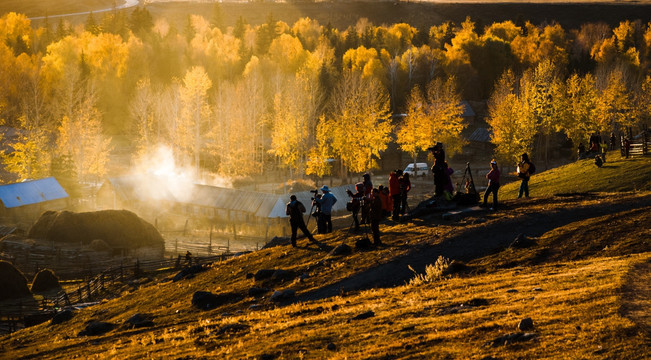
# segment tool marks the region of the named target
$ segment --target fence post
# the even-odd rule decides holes
[[[89,300],[92,300],[92,294],[90,286],[90,282],[89,281],[86,285],[87,289],[88,297]]]

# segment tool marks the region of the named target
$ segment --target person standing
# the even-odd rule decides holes
[[[493,195],[493,206],[490,210],[496,210],[498,205],[498,190],[500,186],[500,172],[496,160],[493,159],[490,164],[491,170],[487,173],[486,177],[488,180],[488,186],[484,194],[483,205],[485,208],[487,205],[488,196],[492,193]]]
[[[296,242],[297,236],[297,230],[300,229],[307,238],[312,242],[316,243],[316,241],[312,235],[307,228],[303,218],[303,214],[306,210],[305,206],[299,201],[297,199],[295,195],[290,195],[290,202],[286,204],[286,208],[285,213],[290,217],[291,235],[291,243],[293,247],[297,246]]]
[[[382,244],[380,239],[380,235],[379,224],[383,217],[383,211],[382,200],[378,189],[374,188],[372,191],[370,211],[371,225],[371,230],[373,238],[374,245],[378,246]]]
[[[528,184],[530,177],[529,170],[531,166],[531,163],[529,159],[528,154],[523,153],[521,157],[521,162],[517,166],[517,174],[520,179],[521,177],[521,186],[520,186],[518,198],[520,198],[524,195],[525,197],[529,197],[529,189]]]
[[[400,183],[399,178],[401,171],[399,170],[395,170],[390,173],[389,178],[389,194],[392,200],[393,205],[392,208],[392,220],[398,223],[399,219],[399,213],[401,201],[400,200],[401,195],[400,194]]]
[[[319,204],[321,209],[320,214],[321,220],[325,225],[325,233],[332,233],[332,219],[331,214],[333,205],[337,202],[336,198],[330,191],[327,185],[325,185],[320,189],[323,194],[320,198],[314,200]]]
[[[354,225],[354,230],[357,231],[360,229],[360,222],[358,218],[359,210],[360,212],[361,207],[365,205],[364,202],[365,197],[364,194],[364,190],[363,183],[356,183],[355,188],[356,192],[354,193],[348,189],[346,191],[347,195],[352,198],[350,203],[351,207],[348,211],[351,211]]]
[[[370,224],[369,209],[371,195],[373,188],[373,184],[370,177],[370,173],[366,173],[363,175],[363,179],[362,183],[364,187],[364,201],[362,202],[365,206],[361,206],[361,224]]]
[[[398,180],[400,180],[400,190],[401,206],[400,213],[401,215],[405,215],[407,209],[408,203],[407,204],[408,192],[409,192],[411,188],[411,184],[410,180],[409,173],[404,173],[402,177]]]
[[[432,147],[428,148],[431,152],[435,160],[432,170],[434,177],[435,191],[435,195],[438,197],[442,196],[444,193],[446,182],[446,176],[445,172],[447,165],[445,162],[445,152],[442,143],[438,142]]]

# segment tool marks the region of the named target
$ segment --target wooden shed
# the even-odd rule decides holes
[[[5,222],[14,223],[20,223],[22,222],[31,223],[37,219],[44,211],[53,210],[65,210],[69,205],[69,196],[54,177],[49,177],[42,179],[22,182],[4,185],[0,185],[0,216]]]

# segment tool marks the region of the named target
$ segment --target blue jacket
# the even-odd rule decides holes
[[[325,192],[320,199],[315,199],[315,201],[319,203],[321,206],[321,212],[326,215],[330,215],[332,210],[333,205],[337,202],[337,200],[335,196],[329,192]]]

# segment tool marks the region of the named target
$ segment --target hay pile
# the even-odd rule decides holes
[[[60,290],[61,288],[58,277],[54,274],[52,270],[48,269],[43,269],[36,274],[33,280],[31,288],[32,293],[40,294],[52,290]]]
[[[27,280],[21,271],[14,267],[11,263],[4,261],[0,261],[0,300],[24,297],[32,295],[31,294],[27,284]]]
[[[156,228],[133,213],[126,210],[105,210],[93,212],[75,213],[67,211],[58,212],[52,211],[45,212],[31,228],[28,234],[28,238],[43,239],[57,243],[73,243],[85,245],[90,245],[94,239],[101,239],[112,248],[133,249],[144,247],[164,247],[164,240]]]

